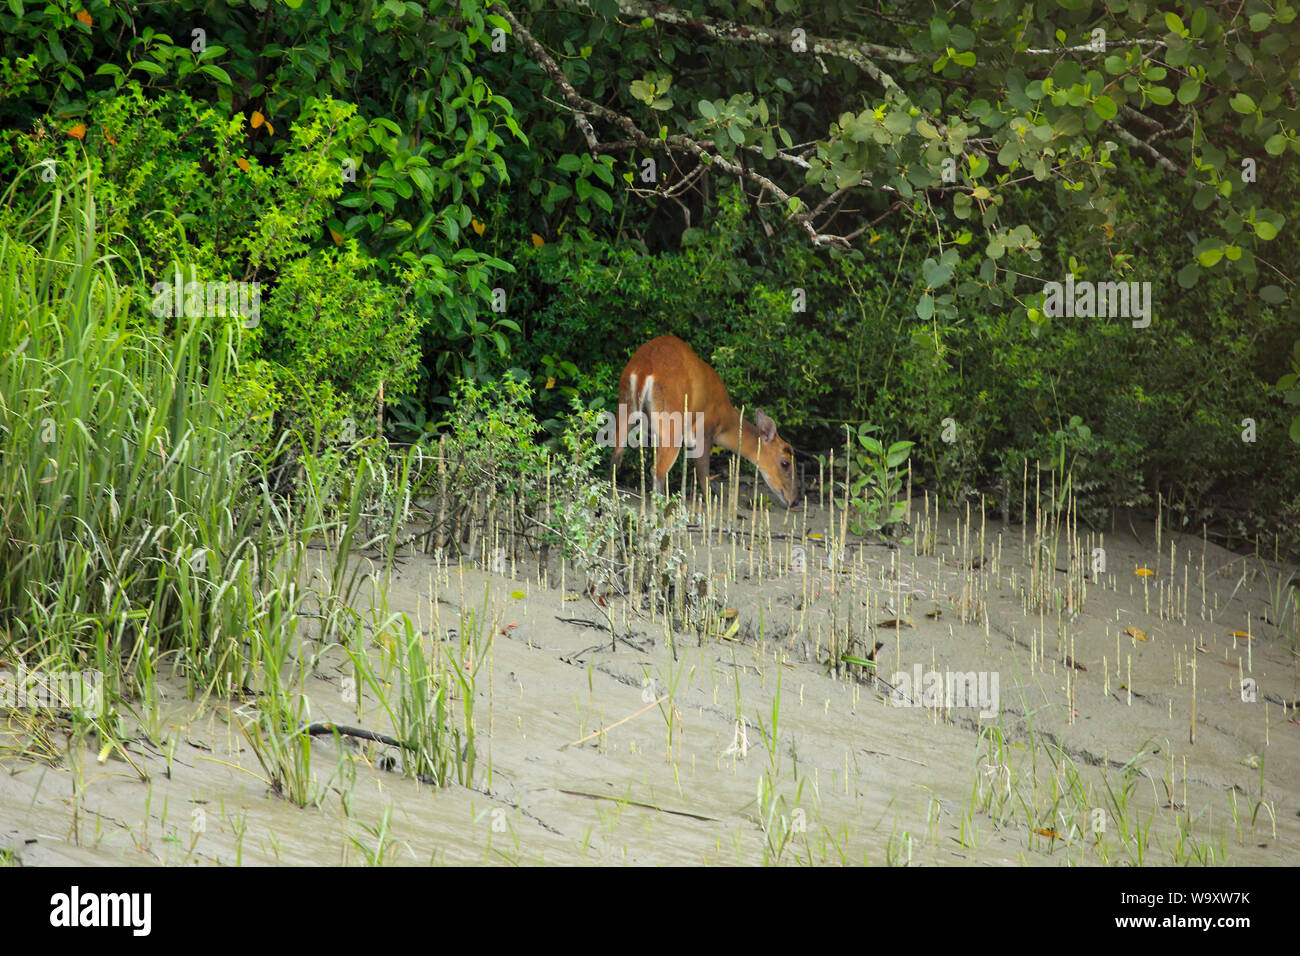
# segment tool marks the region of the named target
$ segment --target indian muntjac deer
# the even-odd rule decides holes
[[[792,447],[778,435],[774,421],[760,409],[755,409],[755,422],[742,421],[717,373],[682,340],[669,334],[646,342],[635,352],[621,375],[619,385],[620,409],[616,426],[614,464],[618,464],[626,450],[630,421],[642,413],[648,416],[656,447],[654,486],[657,491],[664,492],[667,474],[685,445],[689,457],[694,457],[699,488],[707,489],[710,454],[714,444],[738,453],[756,465],[768,486],[787,507],[796,507],[801,496]],[[641,440],[645,442],[645,426],[642,418]]]

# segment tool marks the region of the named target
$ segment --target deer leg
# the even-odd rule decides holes
[[[695,449],[698,453],[694,459],[694,463],[697,479],[697,496],[707,503],[709,492],[709,483],[711,444],[701,437],[702,444]]]
[[[656,449],[655,484],[655,490],[662,494],[667,494],[666,479],[680,452],[680,445],[659,445]]]

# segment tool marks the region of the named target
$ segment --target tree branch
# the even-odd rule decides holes
[[[1113,121],[1108,121],[1108,126],[1114,130],[1119,138],[1132,148],[1144,153],[1163,169],[1176,175],[1182,175],[1181,170],[1169,159],[1149,144],[1139,139],[1123,127]]]
[[[819,232],[805,206],[794,212],[788,211],[791,195],[767,177],[752,169],[710,152],[693,139],[679,134],[662,137],[652,137],[639,128],[632,119],[582,96],[570,82],[558,64],[512,12],[498,2],[494,2],[489,9],[509,22],[513,33],[529,52],[539,67],[558,87],[569,108],[578,115],[589,114],[620,129],[631,142],[646,150],[676,150],[689,153],[702,163],[768,191],[783,204],[787,218],[802,228],[815,246],[837,243],[847,245],[847,237],[828,235]],[[596,142],[592,152],[600,151],[602,147]],[[594,130],[588,140],[589,146],[594,140]]]
[[[650,19],[658,22],[692,29],[721,42],[754,44],[762,46],[783,46],[790,50],[793,37],[790,31],[773,29],[704,16],[696,16],[665,4],[640,0],[618,0],[620,14],[639,20]],[[909,64],[921,62],[921,58],[910,51],[876,44],[809,35],[804,35],[808,53],[826,55],[849,62],[861,69],[883,88],[905,95],[895,80],[876,64],[875,60]],[[558,0],[563,5],[587,7],[587,0]]]

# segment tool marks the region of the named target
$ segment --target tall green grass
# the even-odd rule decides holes
[[[98,227],[93,185],[85,175],[65,185],[57,182],[24,217],[13,212],[21,177],[4,197],[5,227],[0,234],[0,591],[0,622],[11,650],[70,667],[96,667],[114,691],[131,693],[156,664],[149,656],[177,653],[192,681],[226,693],[245,684],[249,675],[245,638],[275,613],[262,592],[290,580],[271,568],[295,549],[288,525],[259,480],[266,461],[239,443],[236,424],[226,420],[226,392],[237,372],[239,324],[231,319],[155,317],[148,312],[145,279],[108,248]]]
[[[297,655],[308,543],[324,541],[333,565],[317,604],[333,608],[356,593],[360,582],[349,556],[363,513],[364,469],[359,468],[342,504],[320,500],[323,466],[298,435],[254,441],[230,397],[240,386],[241,325],[238,317],[155,316],[150,311],[150,285],[135,263],[118,254],[98,223],[95,185],[88,174],[47,185],[31,173],[17,179],[0,199],[0,664],[102,674],[104,692],[97,714],[74,714],[111,739],[117,734],[116,706],[140,696],[149,706],[160,664],[173,663],[184,674],[191,696],[253,697],[253,716],[245,731],[273,787],[303,805],[320,795],[311,781],[304,671]],[[458,765],[455,729],[444,724],[445,706],[435,714],[406,715],[405,724],[428,717],[425,763]],[[265,477],[289,449],[300,455],[301,492],[291,500],[274,494]],[[356,614],[336,617],[318,638],[325,641],[359,630]],[[446,682],[421,670],[414,683]],[[409,483],[409,462],[398,474]]]

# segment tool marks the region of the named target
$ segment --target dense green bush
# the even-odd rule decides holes
[[[932,484],[946,499],[983,492],[996,504],[1018,495],[1025,464],[1069,462],[1082,517],[1100,527],[1112,508],[1153,505],[1156,494],[1193,528],[1204,520],[1233,535],[1280,530],[1274,518],[1297,513],[1296,456],[1275,384],[1287,367],[1272,350],[1295,324],[1280,309],[1258,308],[1252,334],[1244,337],[1234,317],[1241,294],[1230,279],[1184,289],[1172,280],[1186,226],[1161,193],[1139,180],[1118,195],[1133,220],[1151,223],[1152,250],[1140,264],[1113,258],[1085,225],[1058,233],[1038,266],[1012,290],[1022,300],[1042,302],[1041,283],[1074,271],[1080,279],[1153,281],[1153,325],[1135,330],[1126,318],[1036,318],[1026,322],[971,306],[959,296],[954,307],[921,321],[912,310],[928,269],[926,241],[909,233],[880,235],[858,256],[825,257],[791,243],[776,260],[755,256],[756,228],[733,195],[682,250],[654,255],[629,247],[586,242],[527,251],[522,257],[514,300],[527,302],[526,342],[514,356],[537,371],[538,386],[556,377],[542,369],[565,366],[584,397],[614,401],[618,374],[634,347],[652,336],[671,332],[684,338],[723,375],[735,404],[763,405],[805,451],[843,445],[843,426],[867,421],[881,428],[884,441],[914,440],[915,481]],[[1053,211],[1044,197],[1029,195],[1024,202],[1048,231]],[[1255,443],[1242,443],[1242,418],[1260,422]],[[953,283],[979,282],[973,269],[958,263]],[[807,312],[791,308],[796,288],[806,294]],[[1254,485],[1249,501],[1232,497]]]
[[[673,202],[635,189],[647,150],[613,146],[593,156],[518,37],[494,51],[491,32],[506,22],[480,3],[178,4],[136,7],[57,0],[0,6],[0,176],[34,168],[34,204],[82,162],[93,169],[98,213],[149,282],[174,276],[262,283],[261,323],[238,337],[248,427],[267,437],[292,419],[319,445],[346,427],[370,435],[382,409],[390,437],[408,441],[433,432],[460,378],[481,384],[515,370],[550,446],[557,449],[574,399],[589,410],[614,403],[616,378],[631,351],[654,334],[678,333],[723,375],[736,405],[765,407],[804,452],[844,446],[844,426],[875,425],[882,442],[913,440],[914,479],[948,498],[986,493],[999,502],[1031,462],[1070,460],[1084,518],[1099,523],[1110,508],[1150,504],[1157,494],[1192,528],[1204,519],[1237,536],[1278,528],[1300,544],[1296,445],[1286,439],[1295,312],[1278,289],[1295,287],[1285,273],[1265,299],[1253,273],[1216,268],[1207,225],[1268,240],[1246,217],[1256,200],[1273,224],[1299,216],[1289,133],[1263,130],[1287,108],[1205,84],[1205,128],[1219,144],[1269,144],[1258,181],[1222,188],[1234,164],[1208,140],[1194,148],[1209,177],[1193,198],[1141,152],[1088,151],[1046,123],[1032,130],[1049,138],[1080,178],[1037,177],[1048,161],[1010,145],[1037,178],[1007,189],[993,168],[983,218],[1023,224],[1000,248],[1000,274],[972,255],[973,193],[932,191],[922,213],[868,230],[850,250],[816,249],[717,172]],[[828,109],[855,68],[838,59],[805,75],[745,44],[716,46],[698,34],[617,19],[605,3],[533,24],[578,88],[637,117],[695,125],[730,157],[742,141],[770,160],[767,110],[801,141],[822,142]],[[1014,107],[1065,123],[1074,63],[1062,64],[1056,93],[1009,70],[1006,106],[970,97],[956,64],[916,62],[898,73],[924,111],[961,110],[1001,136]],[[1047,318],[1041,284],[1070,272],[1091,280],[1135,279],[1155,284],[1155,319],[1145,330],[1116,319]],[[866,154],[917,171],[903,113],[884,104],[885,141],[808,170],[808,180],[857,169]],[[1300,259],[1292,227],[1262,245],[1242,241],[1242,256],[1286,264]],[[802,10],[830,31],[836,15],[877,30],[872,14]],[[670,91],[640,63],[657,55],[677,78]],[[1241,62],[1225,65],[1224,82],[1255,83]],[[1292,57],[1253,30],[1261,56]],[[735,76],[752,77],[754,90],[728,98]],[[0,214],[12,228],[23,211],[8,206]],[[938,43],[921,24],[918,51]],[[682,90],[708,94],[708,113]],[[1139,82],[1121,62],[1115,82]],[[1157,66],[1133,68],[1149,86]],[[1189,272],[1189,255],[1212,254]]]
[[[98,216],[94,181],[84,169],[34,204],[20,178],[0,202],[5,212],[0,241],[0,557],[0,650],[63,667],[94,668],[108,681],[101,731],[112,736],[111,703],[117,693],[148,684],[163,652],[176,652],[195,685],[227,691],[250,680],[240,645],[254,632],[280,639],[291,626],[278,611],[293,589],[301,539],[259,482],[274,450],[249,446],[265,423],[242,416],[265,395],[257,382],[245,379],[239,363],[241,324],[228,318],[197,318],[181,331],[148,313],[132,263],[117,256]]]
[[[402,253],[382,260],[371,257],[355,238],[344,240],[325,225],[337,201],[347,199],[339,168],[372,130],[357,119],[355,106],[324,100],[307,103],[301,121],[281,130],[274,165],[263,165],[250,141],[267,136],[265,122],[255,129],[241,114],[232,118],[179,92],[150,98],[138,84],[127,82],[119,95],[96,103],[81,138],[68,136],[42,118],[29,133],[13,129],[0,134],[0,168],[31,170],[32,201],[39,203],[82,167],[91,170],[103,225],[133,258],[146,279],[167,285],[209,280],[257,283],[261,308],[240,340],[242,358],[259,361],[262,395],[272,404],[258,408],[311,420],[316,434],[337,433],[344,424],[354,433],[372,432],[380,402],[398,402],[420,382],[421,357],[434,353],[439,359],[428,362],[437,375],[482,374],[489,354],[499,357],[509,349],[502,333],[516,328],[507,317],[485,322],[492,258],[462,250],[446,260],[433,254]],[[11,219],[23,213],[13,205],[0,212]]]

